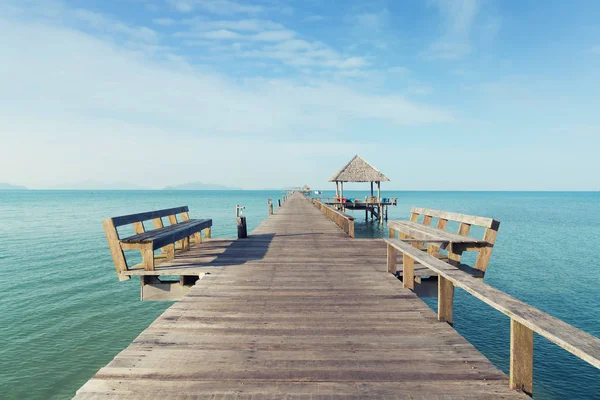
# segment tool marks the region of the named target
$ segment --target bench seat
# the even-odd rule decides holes
[[[212,219],[191,219],[176,224],[138,234],[121,239],[121,244],[152,244],[152,249],[155,250],[159,249],[165,246],[193,235],[201,230],[208,228],[212,226]]]
[[[433,243],[439,244],[442,249],[445,249],[447,245],[451,243],[465,247],[471,247],[476,248],[489,246],[488,242],[484,240],[445,231],[441,229],[431,227],[415,222],[397,220],[399,221],[390,221],[388,224],[389,227],[410,237],[420,241],[421,240],[425,242],[430,241]]]

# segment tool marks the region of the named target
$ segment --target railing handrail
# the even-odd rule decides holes
[[[388,245],[388,252],[392,246],[414,261],[408,262],[405,257],[402,268],[410,267],[413,262],[417,262],[438,274],[439,284],[442,291],[445,281],[449,281],[452,287],[458,287],[511,318],[511,386],[518,388],[523,388],[524,379],[514,374],[531,374],[520,367],[518,372],[513,371],[514,366],[532,365],[533,340],[531,334],[536,333],[595,367],[600,369],[600,339],[542,311],[491,286],[463,271],[418,249],[409,244],[396,239],[384,239]],[[451,321],[452,309],[452,296],[446,296],[438,295],[438,320],[448,320],[448,316],[443,314],[449,312]],[[388,254],[388,271],[394,272],[396,259],[393,254]],[[531,382],[526,382],[524,390],[530,393]],[[531,344],[527,343],[524,350],[522,343],[528,341],[530,336]],[[524,380],[530,380],[532,376],[527,376]],[[531,354],[517,354],[519,351]]]
[[[323,203],[320,199],[312,198],[311,200],[313,204],[317,207],[331,220],[335,223],[342,229],[350,236],[354,238],[354,217],[345,213],[339,211]]]

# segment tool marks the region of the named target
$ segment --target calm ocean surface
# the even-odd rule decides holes
[[[0,338],[0,399],[67,399],[100,368],[106,364],[172,303],[165,302],[139,302],[139,280],[118,282],[100,221],[106,217],[189,204],[192,218],[213,217],[213,237],[236,237],[234,212],[236,204],[245,205],[249,231],[267,217],[267,198],[279,199],[281,192],[271,191],[0,191]],[[390,208],[390,219],[407,219],[412,205],[493,217],[501,221],[500,231],[485,281],[498,288],[594,335],[600,336],[600,265],[597,248],[600,241],[600,193],[454,192],[384,192],[384,197],[398,197],[398,206]],[[536,399],[600,399],[600,372],[542,338],[535,336],[534,390]],[[455,298],[455,328],[502,370],[508,371],[509,339],[509,319],[459,289]],[[376,223],[364,223],[364,214],[357,212],[356,236],[379,237],[387,230]],[[367,192],[351,192],[346,196],[363,197]],[[435,308],[435,299],[426,299],[429,305]]]

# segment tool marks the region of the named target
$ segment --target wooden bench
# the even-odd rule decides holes
[[[388,272],[396,273],[396,251],[403,254],[404,286],[412,290],[414,285],[413,275],[414,263],[418,262],[438,274],[438,320],[452,324],[453,316],[453,296],[455,286],[462,289],[499,311],[510,317],[510,387],[531,394],[533,383],[533,332],[537,333],[595,367],[600,369],[600,339],[576,328],[499,290],[439,259],[416,248],[412,244],[396,239],[384,239],[387,244],[388,254]]]
[[[412,207],[410,221],[403,221],[397,220],[388,222],[389,238],[395,238],[397,232],[400,239],[408,242],[412,242],[416,245],[427,244],[426,251],[431,255],[441,258],[447,258],[450,263],[457,266],[466,267],[460,263],[463,252],[468,251],[474,251],[478,253],[474,268],[473,275],[483,277],[488,266],[500,224],[496,219],[422,208]],[[485,228],[483,238],[479,239],[468,236],[472,225]],[[449,220],[460,224],[457,233],[446,231]],[[446,256],[440,254],[440,249],[448,251]],[[435,219],[437,219],[436,227],[431,226]],[[426,270],[420,274],[428,274]]]
[[[154,251],[160,249],[169,260],[174,258],[176,249],[183,251],[189,250],[192,240],[197,244],[202,242],[201,232],[204,231],[205,238],[210,238],[211,234],[212,219],[190,219],[188,206],[174,208],[127,215],[110,218],[102,221],[119,280],[130,279],[122,273],[129,270],[123,250],[140,250],[144,262],[130,269],[142,268],[147,271],[154,271],[155,263]],[[133,224],[135,234],[131,236],[120,238],[117,227]],[[147,231],[143,221],[153,221],[154,229]],[[168,217],[169,225],[165,226],[163,222],[164,217]]]

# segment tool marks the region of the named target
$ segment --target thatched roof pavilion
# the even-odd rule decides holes
[[[384,181],[385,182],[390,181],[386,176],[358,155],[355,155],[350,161],[335,174],[328,182],[336,182],[336,197],[343,198],[343,182],[371,182],[371,196],[373,196],[373,183],[376,182],[378,187],[378,201],[381,197],[380,192],[380,182]],[[338,195],[338,188],[341,183],[341,189],[339,197]]]

